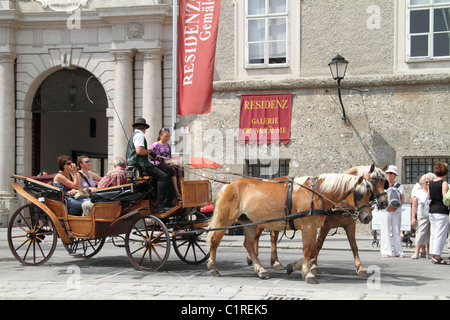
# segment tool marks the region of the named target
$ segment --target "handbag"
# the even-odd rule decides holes
[[[79,189],[81,190],[77,190],[77,192],[74,196],[74,199],[78,200],[79,199],[89,198],[90,197],[90,193],[89,192],[87,189]]]
[[[446,194],[444,198],[443,197],[443,202],[445,206],[450,206],[450,189],[449,189]]]

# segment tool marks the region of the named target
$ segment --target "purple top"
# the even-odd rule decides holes
[[[167,158],[171,158],[171,147],[168,143],[163,145],[158,142],[154,142],[150,148],[152,150],[158,155]],[[159,165],[160,163],[160,161],[156,160],[151,162],[155,165]]]

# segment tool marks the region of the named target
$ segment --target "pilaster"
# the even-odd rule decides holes
[[[114,95],[114,106],[115,110],[114,115],[113,144],[113,152],[114,158],[118,156],[125,157],[128,140],[131,136],[132,132],[132,126],[134,119],[133,96],[134,98],[133,89],[133,62],[135,54],[135,50],[114,50],[110,52],[113,53],[115,58]]]
[[[150,126],[146,134],[148,142],[154,142],[157,136],[159,131],[162,127],[162,55],[162,51],[158,49],[152,50],[142,50],[144,55],[143,60],[143,106],[142,115]]]

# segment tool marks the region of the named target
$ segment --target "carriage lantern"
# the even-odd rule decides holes
[[[330,69],[333,79],[337,81],[338,87],[338,93],[339,99],[343,114],[343,118],[344,122],[347,122],[347,118],[345,113],[345,109],[343,105],[341,94],[341,87],[340,83],[342,79],[344,79],[346,73],[347,67],[347,66],[349,62],[345,60],[345,58],[338,54],[336,57],[334,57],[328,65]]]

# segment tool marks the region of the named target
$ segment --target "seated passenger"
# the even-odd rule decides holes
[[[101,178],[102,177],[95,173],[90,171],[91,167],[91,161],[88,156],[83,155],[78,157],[77,162],[78,169],[78,173],[80,180],[81,187],[90,191],[93,191],[98,183],[101,179]]]
[[[110,171],[102,178],[98,184],[98,188],[100,189],[115,186],[121,185],[126,183],[125,171],[126,167],[126,162],[124,158],[120,157],[116,157],[113,164],[114,168],[114,169]]]
[[[73,162],[71,157],[66,155],[58,156],[57,162],[59,170],[55,176],[53,180],[53,185],[60,188],[65,194],[65,200],[69,213],[76,215],[81,215],[82,209],[82,202],[89,200],[86,198],[77,200],[72,197],[77,193],[77,190],[82,189],[80,184],[80,180],[77,171],[78,171],[76,166]]]
[[[158,158],[151,162],[170,177],[172,181],[174,190],[178,201],[182,200],[181,199],[181,195],[178,186],[178,181],[182,182],[184,179],[184,172],[181,166],[175,166],[171,165],[166,162],[168,160],[172,157],[170,144],[168,143],[170,139],[171,134],[169,128],[162,128],[159,132],[158,141],[152,144],[149,150],[153,150],[157,156],[163,157],[166,159]]]
[[[116,157],[113,164],[114,165],[114,169],[110,171],[102,178],[98,184],[98,189],[101,189],[109,187],[121,185],[126,183],[125,171],[126,167],[126,160],[121,157]],[[91,201],[87,201],[82,204],[83,216],[90,216],[93,204]],[[94,189],[91,190],[94,191]]]

